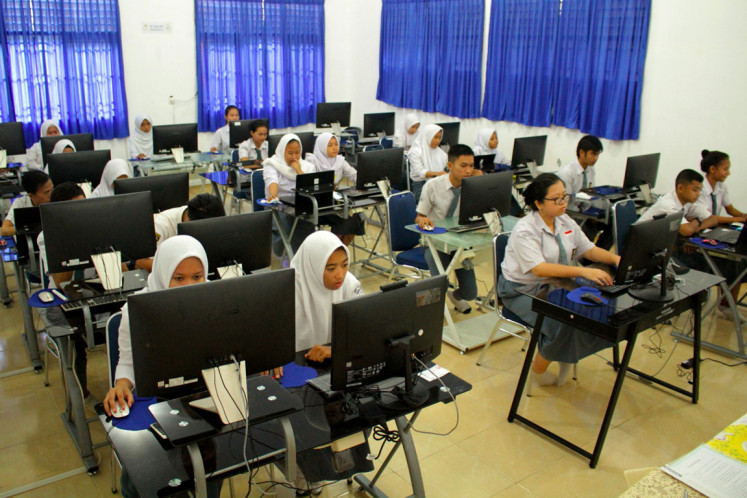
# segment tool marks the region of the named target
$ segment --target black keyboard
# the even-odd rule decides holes
[[[61,305],[62,310],[66,312],[81,309],[86,305],[89,307],[101,306],[102,305],[119,303],[120,302],[124,304],[127,300],[127,296],[133,292],[127,292],[125,293],[119,293],[107,294],[99,296],[72,301],[69,301]]]
[[[341,189],[340,192],[343,193],[343,192],[349,197],[357,197],[375,194],[379,193],[379,189],[377,188],[363,189],[350,188],[346,189]]]
[[[484,222],[480,222],[471,224],[463,225],[458,225],[453,227],[447,228],[447,231],[455,233],[461,233],[479,230],[482,229],[487,228],[487,224]]]
[[[614,295],[619,294],[631,287],[633,283],[616,284],[605,286],[600,285],[592,281],[586,279],[582,277],[578,277],[574,280],[580,285],[595,288],[607,294]]]

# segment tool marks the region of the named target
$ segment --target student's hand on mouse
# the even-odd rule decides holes
[[[264,371],[260,374],[263,375],[270,375],[275,379],[281,379],[283,375],[283,366],[272,369],[271,371]]]
[[[601,285],[612,285],[613,281],[612,276],[608,273],[606,271],[594,268],[584,268],[581,276],[586,279]]]
[[[134,404],[134,398],[131,391],[132,385],[128,379],[118,379],[113,387],[108,392],[103,402],[103,407],[107,414],[111,416],[112,413],[115,409],[117,404],[119,404],[120,409],[124,409],[125,406],[130,407]]]
[[[141,153],[139,155],[138,153],[137,159],[147,159],[147,156],[145,154]]]
[[[416,219],[416,222],[421,230],[424,230],[426,226],[430,227],[434,226],[432,221],[431,221],[429,217],[425,216],[418,215]]]
[[[331,347],[329,346],[315,345],[305,354],[305,358],[315,362],[322,362],[326,359],[331,357]]]
[[[215,147],[211,147],[210,152],[215,153],[219,152],[217,151],[219,150]]]

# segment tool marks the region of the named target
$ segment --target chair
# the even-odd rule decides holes
[[[389,138],[383,136],[380,140],[380,145],[385,149],[389,149],[393,147],[393,140]]]
[[[108,320],[106,326],[106,338],[107,354],[109,369],[109,382],[110,388],[114,386],[115,375],[119,357],[119,349],[118,342],[119,328],[121,321],[122,313],[121,311],[111,315]],[[119,464],[116,454],[112,448],[111,457],[111,489],[112,493],[117,493],[115,463]]]
[[[406,229],[405,226],[413,223],[416,216],[416,206],[413,194],[408,191],[392,194],[387,200],[387,239],[389,244],[390,258],[393,265],[389,275],[389,282],[393,278],[399,267],[404,267],[416,273],[419,278],[423,278],[423,272],[429,269],[424,256],[425,247],[419,246],[420,236],[416,233]]]
[[[265,197],[265,185],[262,168],[252,171],[251,178],[251,199],[253,212],[263,211],[264,207],[260,205],[257,201]]]
[[[374,145],[368,145],[364,147],[363,152],[373,151],[378,150],[382,150],[384,147],[380,144],[376,144]]]
[[[231,162],[234,162],[232,163],[238,162],[240,158],[239,155],[239,151],[238,149],[234,149],[231,154]]]
[[[637,220],[638,216],[636,210],[636,206],[634,200],[625,200],[614,203],[612,207],[613,223],[613,229],[615,249],[618,255],[621,255],[624,244],[631,225]]]

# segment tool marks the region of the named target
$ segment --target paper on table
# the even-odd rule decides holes
[[[418,375],[427,382],[431,382],[449,373],[448,370],[438,365],[434,365],[427,370],[425,370]]]
[[[702,493],[712,497],[747,497],[747,465],[727,457],[715,451],[706,445],[701,445],[688,454],[669,464],[662,467],[663,471]]]

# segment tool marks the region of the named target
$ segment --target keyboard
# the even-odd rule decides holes
[[[363,189],[350,188],[346,189],[340,189],[340,192],[344,192],[348,197],[358,197],[376,194],[380,192],[378,188]]]
[[[592,281],[586,279],[582,277],[578,277],[574,280],[580,285],[583,286],[592,287],[598,289],[604,293],[612,295],[616,295],[621,293],[629,288],[633,285],[632,283],[616,284],[605,286],[600,285]]]
[[[487,228],[487,224],[484,222],[479,222],[471,224],[463,225],[458,225],[453,227],[447,228],[447,231],[454,233],[463,233],[482,229]]]
[[[61,305],[62,310],[66,312],[81,309],[86,305],[89,307],[101,306],[102,305],[120,303],[126,304],[127,296],[133,292],[129,292],[108,294],[73,301],[69,301]]]

